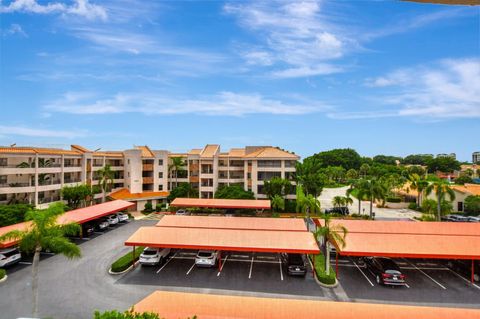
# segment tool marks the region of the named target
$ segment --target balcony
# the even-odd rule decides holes
[[[41,186],[52,185],[61,184],[61,180],[59,179],[54,179],[52,180],[49,179],[45,180],[39,180],[39,185]]]
[[[142,166],[142,170],[145,171],[153,171],[153,164],[143,164]]]
[[[34,183],[28,184],[30,183],[2,183],[1,185],[0,183],[0,188],[9,187],[13,187],[11,188],[18,187],[27,187],[34,186]]]
[[[51,196],[53,197],[49,197],[39,198],[39,204],[44,204],[53,202],[60,201],[60,196]]]
[[[190,176],[189,181],[192,183],[198,183],[199,181],[199,177],[197,176]]]
[[[81,179],[76,179],[68,178],[70,179],[65,178],[64,180],[64,184],[75,183],[80,183],[82,182]]]
[[[199,169],[199,164],[190,164],[189,167],[190,171],[198,171]]]
[[[153,182],[153,177],[143,177],[142,179],[142,183],[145,184],[153,184],[154,180]]]

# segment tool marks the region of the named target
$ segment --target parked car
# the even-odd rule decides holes
[[[468,222],[480,222],[480,217],[478,216],[468,216],[467,219]]]
[[[124,222],[128,221],[129,217],[127,214],[123,213],[117,213],[116,216],[118,218],[119,222]]]
[[[281,253],[281,258],[282,264],[284,267],[288,275],[303,276],[305,276],[307,271],[306,263],[306,259],[305,255],[301,254],[295,254]]]
[[[350,213],[348,207],[332,207],[334,208],[325,209],[325,214],[332,214],[332,213],[344,215],[349,215]]]
[[[10,266],[20,261],[21,259],[21,254],[17,248],[13,247],[9,248],[8,248],[0,250],[0,268]]]
[[[186,215],[188,215],[191,214],[187,211],[183,209],[178,210],[176,211],[176,215],[184,215],[182,216]]]
[[[110,225],[114,225],[118,224],[119,220],[117,216],[115,215],[109,215],[106,220],[109,224]]]
[[[99,230],[104,230],[108,228],[110,224],[109,223],[106,219],[102,219],[98,221],[96,225],[96,229]]]
[[[468,217],[460,215],[454,214],[449,214],[451,215],[447,215],[443,218],[442,219],[447,221],[458,222],[468,222]]]
[[[196,256],[195,260],[195,264],[196,266],[205,267],[213,267],[216,265],[218,257],[218,251],[206,250],[199,250]]]
[[[166,260],[172,249],[168,248],[160,248],[146,247],[142,253],[139,258],[139,263],[142,265],[156,265],[163,264]]]
[[[453,259],[447,261],[447,266],[454,271],[465,277],[465,278],[470,280],[471,276],[471,271],[472,261],[470,260],[453,260]],[[480,261],[475,261],[474,264],[474,281],[479,283],[480,279]]]
[[[367,268],[375,277],[377,284],[390,285],[400,285],[404,286],[406,283],[405,281],[406,277],[401,271],[399,267],[392,259],[383,257],[365,257],[363,260]]]
[[[91,223],[86,223],[82,225],[82,235],[88,237],[92,235],[94,233],[95,229],[95,225]]]

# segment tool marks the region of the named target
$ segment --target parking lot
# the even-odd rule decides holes
[[[436,260],[394,259],[399,266],[402,273],[406,275],[406,286],[395,287],[376,284],[375,277],[358,258],[350,257],[339,257],[339,279],[341,286],[347,298],[355,300],[376,300],[384,302],[429,304],[442,304],[442,306],[451,306],[480,307],[478,301],[480,297],[480,287],[478,283],[471,285],[469,279],[450,269],[444,263]],[[332,267],[335,268],[335,261],[333,256]]]
[[[177,250],[172,252],[170,258],[161,266],[137,266],[135,270],[125,275],[118,283],[125,284],[140,284],[151,285],[217,289],[284,294],[301,295],[316,297],[325,296],[315,281],[309,264],[307,275],[303,277],[287,275],[281,264],[278,254],[235,252],[222,252],[222,259],[221,270],[217,267],[205,268],[195,266],[195,259],[196,251],[190,250]]]

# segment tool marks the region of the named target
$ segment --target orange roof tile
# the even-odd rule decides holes
[[[200,154],[200,157],[205,158],[210,158],[214,156],[218,151],[220,147],[219,145],[215,144],[207,144]]]
[[[245,149],[243,148],[231,148],[228,154],[231,157],[241,157],[245,156]]]
[[[244,155],[245,158],[288,158],[297,160],[300,158],[299,156],[286,151],[280,149],[276,147],[263,147],[251,153],[247,154]]]
[[[170,192],[166,191],[150,192],[134,193],[130,193],[130,192],[127,188],[123,188],[110,194],[109,197],[114,199],[131,200],[137,200],[151,198],[160,198],[158,197],[164,198],[168,196]]]
[[[136,148],[142,151],[142,157],[147,158],[151,158],[155,156],[148,146],[144,145],[146,146],[136,146]]]
[[[93,156],[117,157],[123,157],[124,155],[125,154],[121,151],[106,151],[104,152],[95,152],[94,151]]]
[[[72,146],[71,144],[71,148],[74,150],[80,151],[82,153],[86,153],[91,151],[79,145],[73,144]]]
[[[235,209],[235,208],[242,209],[270,209],[271,207],[270,200],[262,200],[240,199],[212,199],[190,198],[175,198],[170,205],[176,207],[192,207],[215,208],[222,208],[226,209],[230,208]]]
[[[463,185],[452,185],[451,188],[457,191],[468,194],[475,195],[480,195],[480,184],[469,184],[467,183]]]
[[[53,148],[49,148],[29,147],[0,147],[0,153],[25,154],[40,154],[63,155],[80,155],[82,154],[78,151],[70,150],[66,150]]]
[[[202,149],[193,149],[189,151],[188,154],[191,155],[199,155],[202,151]]]
[[[268,319],[272,318],[281,319],[289,319],[296,318],[309,319],[318,318],[349,319],[353,318],[360,319],[408,319],[412,318],[419,319],[457,318],[470,319],[480,318],[480,309],[464,309],[454,308],[396,305],[350,302],[327,301],[241,296],[207,294],[166,291],[155,291],[132,307],[137,312],[153,312],[159,314],[162,318],[169,319],[188,318],[195,315],[200,319],[218,319],[222,318],[237,319]]]
[[[168,157],[172,158],[173,157],[186,157],[189,155],[185,153],[170,153],[169,152]]]

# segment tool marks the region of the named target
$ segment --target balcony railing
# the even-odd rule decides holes
[[[49,203],[53,202],[58,201],[60,200],[60,196],[51,196],[53,197],[49,197],[39,198],[39,203],[42,204]]]
[[[80,183],[81,181],[81,179],[64,179],[64,183]]]
[[[202,170],[201,173],[204,174],[213,174],[213,170]]]
[[[39,181],[39,185],[43,186],[50,185],[61,184],[61,180],[60,179],[56,179],[52,180],[48,179],[49,180],[41,180]]]
[[[81,165],[82,164],[76,163],[66,163],[65,162],[64,167],[79,167],[80,169]]]
[[[145,171],[153,171],[153,164],[143,164],[142,168],[144,172]]]
[[[145,184],[153,184],[153,177],[143,177],[142,181],[144,185]]]
[[[35,186],[34,183],[28,184],[30,183],[2,183],[1,185],[0,183],[0,187],[26,187]]]

